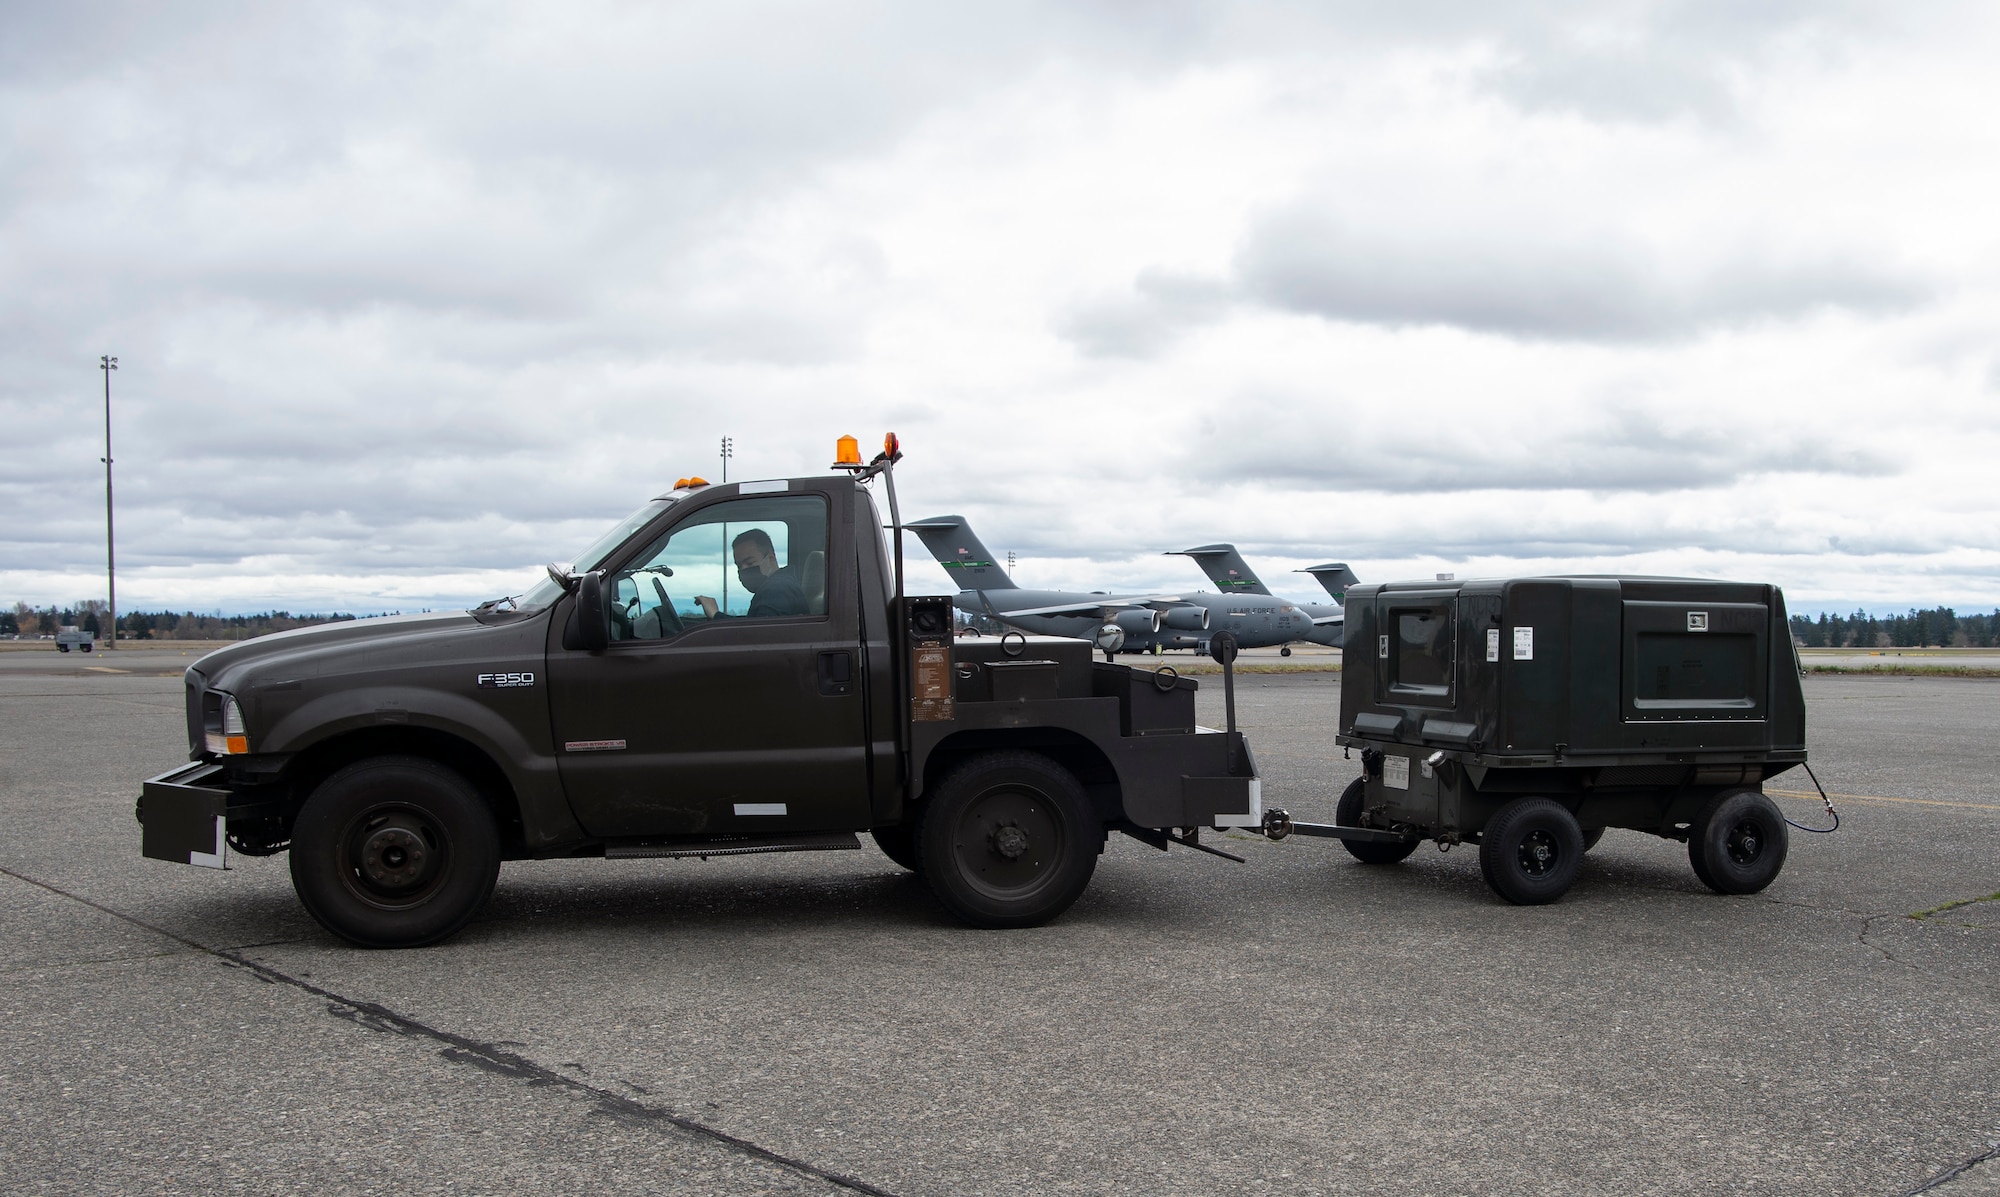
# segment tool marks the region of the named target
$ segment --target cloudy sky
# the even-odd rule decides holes
[[[838,434],[902,436],[905,514],[960,513],[1035,586],[1195,588],[1198,572],[1160,551],[1229,539],[1282,591],[1316,589],[1286,569],[1345,559],[1366,579],[1573,570],[1719,575],[1784,584],[1796,611],[2000,601],[2000,84],[2000,12],[1991,5],[1695,2],[1069,3],[1048,4],[7,5],[0,57],[0,601],[63,602],[104,594],[101,352],[121,358],[114,382],[121,608],[414,610],[510,592],[683,474],[717,475],[719,437],[735,438],[734,478],[821,472]],[[914,581],[945,589],[912,537]]]

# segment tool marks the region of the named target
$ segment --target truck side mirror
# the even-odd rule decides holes
[[[582,574],[577,581],[577,605],[580,638],[583,647],[590,652],[604,651],[610,642],[608,613],[603,594],[603,571],[592,571]]]

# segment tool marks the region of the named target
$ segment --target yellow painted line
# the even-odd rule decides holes
[[[132,671],[110,667],[94,665],[83,667],[85,671],[89,671],[116,674],[125,674]]]
[[[1898,804],[1912,804],[1969,809],[2000,810],[2000,804],[1959,802],[1942,800],[1934,800],[1905,797],[1873,796],[1852,794],[1830,793],[1829,798],[1845,801],[1856,801]],[[1765,793],[1785,797],[1816,800],[1820,796],[1815,792],[1766,789]]]

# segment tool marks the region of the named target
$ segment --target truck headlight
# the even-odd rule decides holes
[[[217,691],[210,691],[204,697],[204,726],[206,751],[220,755],[248,754],[249,750],[246,728],[239,704],[233,696]]]

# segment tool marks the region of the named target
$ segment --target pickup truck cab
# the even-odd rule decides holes
[[[185,672],[190,762],[145,782],[138,808],[145,856],[223,868],[229,851],[258,856],[286,850],[301,903],[329,930],[361,946],[410,946],[444,939],[470,919],[491,892],[502,859],[677,857],[858,847],[865,830],[895,862],[922,874],[947,910],[974,926],[1025,926],[1057,916],[1085,889],[1109,830],[1197,847],[1200,827],[1257,826],[1262,815],[1256,768],[1240,735],[1195,727],[1192,680],[1093,662],[1089,642],[1010,636],[955,645],[948,598],[901,597],[900,569],[870,492],[879,478],[893,491],[891,453],[837,475],[713,485],[692,479],[645,504],[528,593],[460,612],[362,620],[265,636],[204,656]]]

